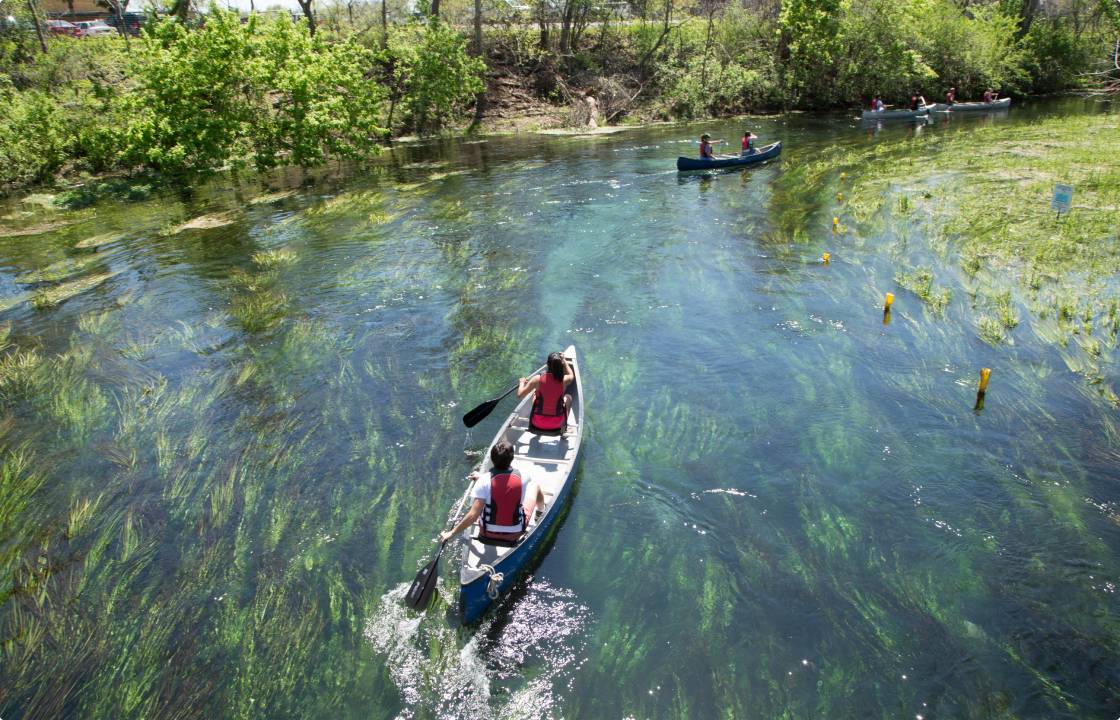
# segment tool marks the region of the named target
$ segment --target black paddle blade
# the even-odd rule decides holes
[[[482,403],[464,415],[462,419],[464,425],[468,428],[472,427],[477,424],[488,416],[498,404],[501,398]]]
[[[421,569],[417,574],[405,597],[405,604],[415,610],[422,611],[426,609],[430,602],[438,575],[438,564],[443,548],[442,543],[434,559]]]

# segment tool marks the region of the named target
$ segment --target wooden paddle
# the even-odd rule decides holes
[[[405,603],[413,610],[424,611],[429,604],[435,587],[436,579],[439,575],[438,568],[438,563],[446,544],[446,541],[440,543],[437,553],[433,559],[418,572],[405,597]]]

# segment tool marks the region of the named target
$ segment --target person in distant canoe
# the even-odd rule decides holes
[[[716,160],[713,150],[713,144],[722,143],[722,140],[711,140],[711,136],[705,132],[700,138],[700,147],[699,147],[701,159]]]
[[[486,476],[474,471],[469,478],[474,481],[471,492],[472,503],[466,514],[454,528],[440,533],[439,540],[444,543],[477,521],[480,523],[479,538],[515,542],[524,534],[536,508],[544,509],[545,499],[539,484],[525,473],[512,467],[515,452],[512,445],[504,439],[498,441],[491,449],[490,455],[492,467]]]
[[[945,103],[950,106],[956,103],[955,87],[951,87],[945,94]]]
[[[750,131],[745,131],[744,135],[741,142],[741,156],[745,156],[753,154],[755,151],[755,138]]]
[[[561,352],[552,352],[547,359],[547,368],[545,372],[527,379],[519,378],[517,394],[518,398],[525,398],[530,392],[534,392],[535,396],[529,419],[529,429],[534,433],[560,435],[566,430],[568,413],[572,402],[571,395],[565,393],[567,387],[574,379],[574,372]]]
[[[983,103],[990,103],[994,102],[997,98],[997,94],[993,92],[991,88],[988,88],[983,95]]]
[[[876,95],[873,99],[871,105],[871,110],[875,112],[881,112],[886,108],[880,96]]]
[[[927,105],[926,101],[924,97],[918,94],[912,94],[910,100],[910,109],[913,111],[919,110],[921,108]]]

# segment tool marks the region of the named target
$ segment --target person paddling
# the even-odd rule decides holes
[[[753,154],[755,151],[755,138],[750,131],[745,131],[741,143],[741,156],[745,156]]]
[[[990,103],[994,102],[997,98],[997,94],[993,92],[991,88],[988,88],[983,95],[983,103]]]
[[[955,94],[955,87],[951,87],[945,94],[945,103],[951,106],[956,103]]]
[[[537,434],[560,435],[566,430],[568,413],[571,408],[572,396],[564,392],[575,377],[574,372],[561,352],[553,352],[548,356],[546,372],[532,377],[519,379],[517,394],[518,398],[524,398],[531,392],[536,393],[529,420],[529,430]]]
[[[915,111],[927,105],[925,98],[918,94],[915,93],[911,95],[910,102],[910,110]]]
[[[474,471],[469,478],[474,481],[471,492],[472,504],[466,514],[454,528],[440,533],[439,540],[444,543],[477,521],[480,523],[478,539],[515,542],[521,538],[527,528],[535,509],[544,510],[545,499],[539,484],[525,472],[513,468],[514,447],[504,439],[495,443],[490,452],[492,467],[485,475]]]
[[[711,140],[711,136],[705,132],[700,138],[700,155],[701,159],[716,160],[713,150],[713,144],[724,142],[721,140]]]

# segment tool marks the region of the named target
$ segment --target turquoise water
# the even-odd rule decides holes
[[[518,137],[400,146],[374,167],[219,181],[180,191],[113,186],[101,198],[72,193],[8,203],[0,220],[0,563],[0,717],[1086,718],[1115,716],[1119,700],[1120,428],[1116,410],[1077,371],[1078,355],[1051,342],[1016,294],[1020,324],[1000,346],[981,341],[974,318],[975,288],[923,209],[856,218],[833,196],[846,188],[835,172],[811,186],[796,172],[829,146],[882,147],[884,163],[916,133],[949,134],[1100,108],[1075,102],[1021,107],[1001,115],[869,128],[842,116],[751,119],[763,142],[784,140],[782,160],[742,172],[678,176],[675,156],[693,153],[701,130],[734,142],[742,122],[655,127],[596,137]],[[444,562],[440,597],[422,617],[400,603],[510,403],[469,431],[458,418],[571,342],[580,350],[586,390],[584,455],[566,520],[532,574],[477,627],[458,623],[454,563]],[[918,264],[932,265],[953,297],[942,315],[931,311],[893,278]],[[1105,383],[1117,384],[1113,335],[1100,361]],[[994,369],[983,408],[975,407],[979,368]],[[888,323],[882,313],[884,292],[896,295]],[[915,186],[946,181],[914,170]]]

